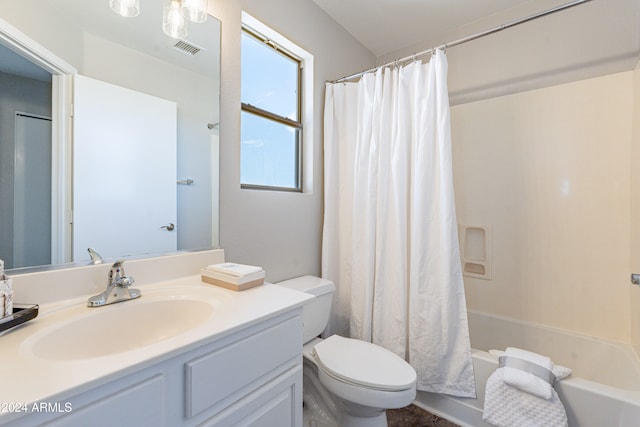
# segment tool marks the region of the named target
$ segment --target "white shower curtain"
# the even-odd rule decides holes
[[[324,144],[325,207],[322,256],[322,275],[336,283],[337,289],[329,331],[376,343],[407,359],[418,373],[418,389],[474,398],[475,388],[458,243],[453,186],[449,106],[446,80],[447,64],[445,54],[438,50],[427,65],[417,62],[398,69],[387,68],[363,76],[359,82],[326,85]]]

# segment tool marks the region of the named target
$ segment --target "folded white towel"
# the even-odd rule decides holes
[[[215,264],[207,266],[206,269],[219,272],[225,274],[236,277],[241,277],[258,272],[263,271],[262,267],[233,263],[223,263],[219,264]]]
[[[553,388],[550,399],[542,399],[529,393],[507,385],[504,380],[504,373],[506,368],[498,368],[487,380],[483,413],[483,420],[498,427],[511,427],[515,426],[522,427],[567,427],[568,423],[565,409],[556,392]]]
[[[562,380],[572,374],[572,370],[570,368],[554,364],[552,369],[552,373],[554,374],[556,381]],[[506,355],[505,351],[492,349],[488,351],[497,361],[502,356]]]
[[[509,385],[523,391],[527,392],[544,399],[550,399],[552,396],[552,383],[548,382],[532,373],[516,367],[505,366],[504,371],[504,382]],[[520,359],[532,363],[545,369],[551,373],[553,369],[553,363],[550,358],[542,355],[517,348],[508,347],[505,353],[507,357]]]

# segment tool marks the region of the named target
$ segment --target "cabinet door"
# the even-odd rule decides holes
[[[161,375],[156,375],[141,382],[127,386],[110,395],[104,396],[99,396],[104,390],[93,391],[97,399],[81,407],[73,407],[72,411],[65,415],[54,420],[46,425],[52,427],[84,427],[88,426],[97,427],[130,427],[149,426],[160,427],[165,426],[163,405],[164,399],[165,378]],[[112,388],[114,386],[110,385],[106,387]]]
[[[301,360],[300,352],[301,348],[300,318],[296,316],[229,345],[190,361],[186,365],[186,418],[190,419],[208,411],[217,412],[249,394],[265,383],[276,377],[278,368],[298,358]],[[280,368],[283,373],[286,368]]]
[[[214,427],[302,427],[302,366],[296,366],[248,396],[219,415],[205,422],[201,426]]]

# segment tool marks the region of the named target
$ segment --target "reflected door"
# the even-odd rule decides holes
[[[15,113],[15,151],[14,174],[14,218],[13,263],[10,268],[17,268],[29,266],[46,265],[51,263],[51,169],[52,156],[51,145],[51,118],[23,113]]]
[[[173,102],[82,76],[75,76],[74,80],[73,157],[74,168],[73,189],[73,261],[88,260],[87,248],[91,247],[107,258],[175,251],[177,247],[176,198],[177,105]],[[166,227],[173,223],[176,227]]]

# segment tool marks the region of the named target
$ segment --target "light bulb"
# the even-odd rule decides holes
[[[172,38],[185,38],[187,35],[187,23],[184,14],[181,0],[171,0],[168,6],[164,6],[163,21],[163,31]]]
[[[110,6],[113,11],[124,17],[134,17],[138,15],[140,11],[139,4],[139,0],[110,0]]]
[[[187,9],[187,11],[190,21],[196,23],[200,23],[205,22],[208,16],[207,9],[208,11],[208,0],[183,0],[183,7]]]

